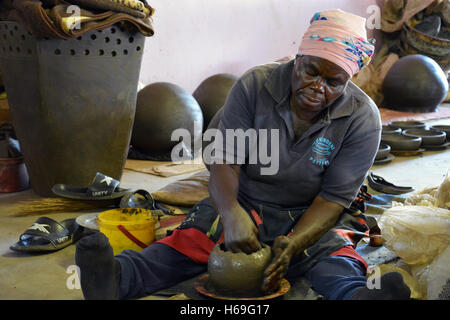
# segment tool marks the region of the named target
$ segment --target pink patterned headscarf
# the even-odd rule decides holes
[[[366,19],[356,15],[336,9],[328,11],[316,13],[311,20],[310,26],[304,35],[298,51],[298,55],[307,55],[320,57],[330,61],[343,68],[351,77],[360,71],[365,65],[369,64],[374,52],[374,45],[368,41],[365,26]]]

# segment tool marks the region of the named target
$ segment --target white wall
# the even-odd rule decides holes
[[[381,0],[147,0],[156,11],[153,17],[155,36],[146,39],[140,80],[144,85],[161,81],[175,83],[191,93],[205,78],[218,73],[230,73],[238,76],[253,66],[296,54],[302,36],[309,24],[309,20],[315,12],[337,8],[369,18],[367,8]]]

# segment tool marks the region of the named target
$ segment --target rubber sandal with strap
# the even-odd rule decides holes
[[[373,189],[379,192],[389,194],[402,194],[410,192],[414,190],[412,187],[398,186],[395,185],[387,181],[383,178],[370,172],[367,178],[369,186]]]
[[[84,228],[78,225],[74,219],[68,219],[61,222],[60,223],[48,217],[40,217],[19,237],[19,241],[9,247],[11,250],[25,252],[43,252],[56,251],[66,247],[80,239]]]
[[[79,200],[107,200],[120,198],[126,194],[130,190],[119,187],[120,182],[114,179],[99,172],[97,172],[95,177],[92,182],[90,186],[86,187],[80,187],[70,186],[63,184],[57,184],[53,186],[52,190],[56,195],[67,198]]]

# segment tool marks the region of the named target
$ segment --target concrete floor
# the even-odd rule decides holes
[[[37,254],[33,255],[17,253],[10,250],[9,246],[18,240],[19,235],[39,217],[35,215],[20,217],[12,216],[9,209],[20,200],[40,199],[30,190],[18,193],[0,195],[0,299],[53,299],[58,300],[83,299],[82,291],[70,285],[71,273],[71,268],[74,264],[75,245],[72,245],[62,250],[47,254]],[[420,156],[412,157],[398,157],[388,164],[371,168],[373,172],[383,177],[387,180],[397,185],[411,186],[418,190],[428,186],[435,186],[440,184],[450,166],[450,146],[445,151],[427,152]],[[142,173],[125,170],[121,182],[122,187],[137,188],[142,188],[152,192],[167,184],[190,175],[188,174],[167,178],[162,178]],[[53,213],[47,215],[58,221],[70,218],[74,218],[81,214],[80,212],[69,212],[65,213]],[[428,121],[429,124],[445,124],[450,125],[450,119],[435,121]],[[154,296],[148,299],[156,299]]]

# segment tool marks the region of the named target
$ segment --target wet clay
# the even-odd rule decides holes
[[[264,271],[270,263],[272,259],[272,255],[271,248],[264,244],[262,249],[252,254],[238,253],[234,253],[230,251],[225,251],[221,245],[217,245],[212,251],[209,258],[208,265],[209,282],[208,287],[218,293],[226,296],[235,297],[257,297],[265,295],[261,288],[264,277]]]

